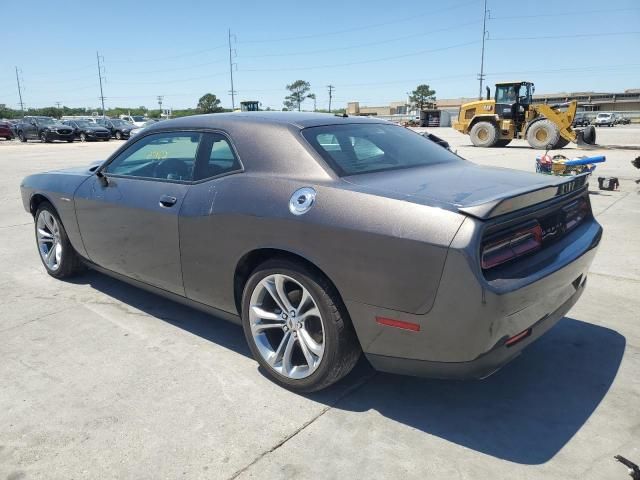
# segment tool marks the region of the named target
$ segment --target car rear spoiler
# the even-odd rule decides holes
[[[561,182],[554,185],[544,186],[533,190],[529,189],[518,191],[517,190],[508,195],[471,205],[466,205],[458,207],[458,211],[465,214],[484,220],[492,218],[526,208],[541,203],[545,202],[554,198],[564,196],[587,188],[587,178],[591,173],[584,173],[578,175],[572,176]]]

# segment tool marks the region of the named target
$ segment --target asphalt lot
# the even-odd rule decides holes
[[[19,193],[20,180],[29,173],[84,164],[107,157],[121,142],[70,144],[0,142],[0,265],[0,479],[59,478],[420,478],[625,479],[627,471],[611,457],[619,453],[640,464],[640,295],[640,185],[633,183],[640,173],[628,163],[640,154],[640,125],[598,129],[598,143],[628,148],[596,148],[588,154],[604,153],[608,159],[595,173],[620,177],[620,192],[598,192],[596,181],[591,181],[593,210],[606,231],[591,272],[586,293],[565,319],[506,368],[482,382],[450,382],[377,374],[364,361],[343,381],[326,391],[312,395],[298,395],[279,388],[264,377],[250,356],[240,328],[92,272],[66,283],[47,276],[37,255],[31,217],[23,211]],[[430,130],[449,141],[458,154],[479,163],[534,171],[535,152],[520,140],[503,149],[475,149],[464,136],[445,128]],[[566,147],[564,154],[584,153]]]

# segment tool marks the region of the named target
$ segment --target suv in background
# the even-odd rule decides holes
[[[625,125],[627,125],[631,123],[631,122],[630,118],[621,116],[620,116],[616,118],[616,124]]]
[[[144,123],[146,123],[149,119],[142,115],[120,115],[120,119],[124,121],[128,122],[136,126],[137,127],[142,127]]]
[[[74,142],[74,133],[71,127],[63,124],[55,118],[40,116],[25,116],[21,122],[17,127],[17,135],[22,142],[26,142],[30,139],[39,139],[43,142],[50,142],[54,140],[60,140],[70,142]]]
[[[590,121],[587,116],[583,113],[577,113],[572,123],[573,128],[574,127],[584,127],[590,125]]]
[[[612,113],[598,113],[598,114],[593,124],[597,127],[600,126],[604,126],[613,127],[616,122],[616,116]]]
[[[101,126],[107,129],[111,132],[111,136],[119,140],[124,139],[129,139],[132,129],[137,128],[132,124],[120,119],[98,118],[96,121],[97,125]]]

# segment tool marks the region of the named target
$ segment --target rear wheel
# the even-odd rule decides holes
[[[28,142],[27,141],[27,139],[25,135],[24,136],[24,132],[20,131],[19,133],[18,131],[18,136],[20,141],[24,143]]]
[[[546,149],[549,145],[552,148],[558,143],[560,136],[559,130],[555,124],[547,119],[537,121],[529,126],[526,135],[527,140],[531,147],[538,149]]]
[[[80,272],[84,268],[79,256],[73,248],[57,213],[51,204],[47,202],[42,202],[38,208],[35,217],[35,232],[37,244],[41,260],[48,274],[59,279],[70,277]]]
[[[348,315],[335,289],[324,276],[301,264],[286,260],[270,260],[258,267],[250,277],[244,289],[242,305],[242,322],[245,335],[254,357],[272,380],[285,387],[296,391],[307,392],[323,389],[346,375],[356,363],[360,355],[360,349]]]
[[[471,128],[470,135],[471,140],[474,146],[481,147],[491,147],[496,144],[498,137],[498,131],[495,125],[489,122],[483,121],[478,122]]]

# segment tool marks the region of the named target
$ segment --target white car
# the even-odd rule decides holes
[[[145,128],[154,124],[157,123],[157,120],[149,120],[145,122],[142,125],[135,128],[130,131],[130,137],[136,135],[141,132]]]
[[[595,127],[596,126],[605,126],[612,127],[615,125],[616,119],[615,115],[612,113],[599,113],[596,118],[594,122]]]
[[[119,118],[130,123],[131,123],[137,127],[142,127],[149,119],[141,115],[120,115],[120,117]]]

